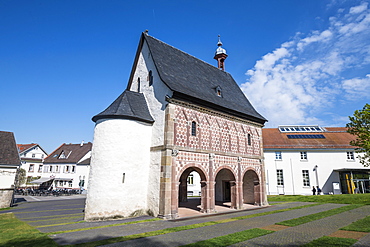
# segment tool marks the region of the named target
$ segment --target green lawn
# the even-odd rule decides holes
[[[359,204],[370,205],[370,193],[366,194],[351,194],[329,195],[317,195],[313,196],[289,195],[268,196],[268,201],[271,202],[280,202],[285,201],[283,202],[292,201],[308,202],[327,203],[350,204]]]
[[[336,247],[347,247],[351,246],[358,241],[356,239],[346,238],[340,238],[334,237],[324,236],[322,237],[317,239],[309,243],[302,246],[303,247],[331,247],[329,246]]]
[[[0,214],[0,246],[4,247],[19,246],[34,246],[43,247],[43,246],[47,247],[58,246],[57,244],[44,233],[42,233],[33,227],[19,220],[11,213],[7,213],[3,214]]]
[[[341,228],[341,230],[353,231],[364,232],[370,232],[370,216],[368,216],[360,220],[356,221],[349,225],[345,227]]]

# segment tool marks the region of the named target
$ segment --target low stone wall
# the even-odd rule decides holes
[[[14,189],[12,188],[8,188],[10,189],[0,189],[0,208],[4,208],[12,206],[11,205],[11,204],[13,196]]]

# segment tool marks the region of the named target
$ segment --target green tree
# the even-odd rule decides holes
[[[348,133],[356,136],[356,139],[350,142],[351,145],[356,147],[355,148],[356,153],[359,153],[358,157],[362,165],[366,167],[370,165],[370,104],[366,104],[362,110],[355,110],[354,115],[349,117],[350,122],[346,125]]]
[[[26,179],[26,170],[22,168],[21,168],[17,169],[17,170],[15,182],[15,187],[17,188],[21,185],[25,183]]]

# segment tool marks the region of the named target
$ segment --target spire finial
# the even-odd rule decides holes
[[[225,49],[221,47],[223,45],[220,39],[220,35],[218,35],[218,42],[217,44],[218,48],[216,50],[214,58],[215,59],[218,61],[218,68],[222,70],[224,70],[224,62],[228,55],[227,56],[226,51]]]
[[[218,35],[218,41],[217,45],[220,46],[222,46],[222,43],[220,39],[220,35]]]

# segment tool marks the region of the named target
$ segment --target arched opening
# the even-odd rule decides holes
[[[179,214],[184,213],[189,213],[189,210],[194,210],[199,212],[203,212],[206,207],[205,202],[206,204],[206,178],[202,170],[196,167],[189,167],[182,173],[179,180],[178,199]]]
[[[231,208],[236,208],[236,182],[234,174],[228,169],[221,169],[217,174],[215,180],[215,204],[219,206],[223,206]]]
[[[260,182],[258,176],[255,171],[251,170],[249,170],[244,174],[243,181],[243,204],[260,205],[261,205],[260,190],[261,192],[260,185],[261,187]]]

